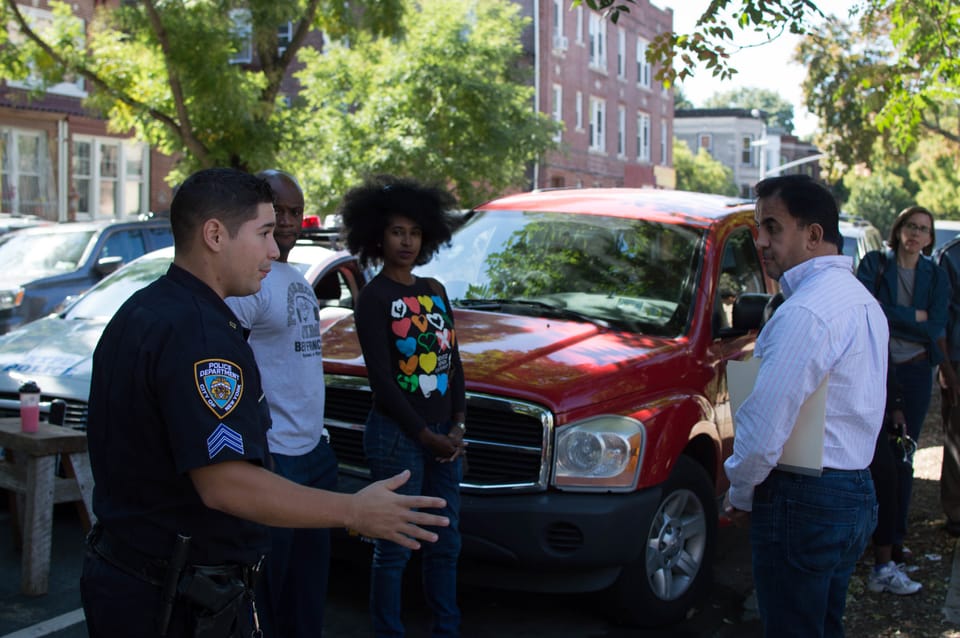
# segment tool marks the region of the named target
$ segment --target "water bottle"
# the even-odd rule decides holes
[[[34,381],[28,381],[19,388],[20,404],[20,412],[22,431],[26,433],[34,433],[38,431],[39,417],[40,389]]]

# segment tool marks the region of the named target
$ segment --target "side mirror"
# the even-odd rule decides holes
[[[760,330],[767,317],[765,313],[772,296],[764,293],[743,293],[738,296],[733,306],[732,317],[733,330],[740,331]]]
[[[123,258],[119,256],[112,256],[110,257],[103,257],[98,260],[94,269],[101,278],[119,269],[123,264]]]

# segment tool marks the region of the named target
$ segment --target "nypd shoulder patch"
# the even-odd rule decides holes
[[[235,363],[221,359],[208,359],[199,361],[194,364],[196,385],[201,398],[207,406],[218,418],[222,419],[232,412],[239,402],[243,392],[243,376],[241,368]]]
[[[225,448],[233,451],[238,454],[243,455],[244,451],[243,440],[242,436],[237,432],[224,424],[220,423],[207,439],[208,453],[209,458],[212,459],[221,451]]]

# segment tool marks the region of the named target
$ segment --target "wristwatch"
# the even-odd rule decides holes
[[[460,429],[461,433],[465,434],[466,430],[466,426],[464,422],[462,421],[458,421],[453,424],[453,426]]]

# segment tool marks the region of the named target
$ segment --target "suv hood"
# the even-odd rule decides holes
[[[459,347],[469,390],[480,393],[495,388],[497,394],[508,392],[517,398],[545,403],[560,413],[598,400],[598,396],[619,397],[640,387],[653,388],[666,380],[650,379],[648,384],[636,376],[648,373],[637,364],[653,356],[676,349],[678,340],[604,329],[588,323],[460,309],[456,309],[455,316]],[[353,321],[339,321],[323,337],[325,372],[366,376]]]
[[[92,354],[106,324],[106,320],[65,320],[56,315],[51,315],[30,323],[0,338],[0,394],[15,392],[25,380],[33,380],[39,385],[44,396],[49,395],[86,402],[88,398],[92,365]]]

